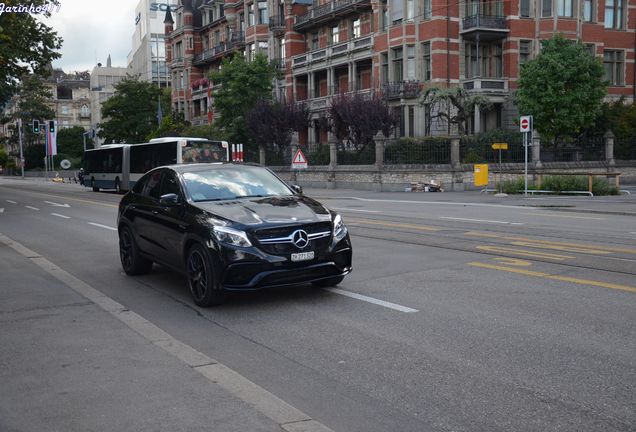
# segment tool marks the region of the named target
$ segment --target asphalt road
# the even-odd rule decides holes
[[[75,185],[0,179],[0,232],[30,248],[190,346],[211,356],[337,432],[417,431],[636,431],[636,196],[586,198],[580,197],[498,198],[471,193],[420,194],[314,190],[305,192],[342,213],[354,243],[354,272],[334,291],[301,287],[235,295],[222,307],[207,309],[193,307],[182,277],[157,266],[150,275],[132,278],[124,275],[119,264],[115,226],[118,195],[91,191]]]

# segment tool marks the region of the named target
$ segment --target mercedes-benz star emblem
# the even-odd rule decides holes
[[[294,244],[298,249],[302,249],[306,247],[309,243],[309,238],[307,233],[303,230],[296,230],[292,235],[292,240]]]

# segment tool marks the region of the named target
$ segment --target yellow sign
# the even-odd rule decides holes
[[[508,144],[506,143],[495,143],[493,144],[492,145],[492,149],[495,150],[508,150]]]

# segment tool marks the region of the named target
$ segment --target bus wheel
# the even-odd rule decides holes
[[[91,180],[91,185],[92,189],[94,192],[98,192],[99,190],[99,189],[96,185],[95,179],[93,177]]]
[[[115,190],[117,194],[120,194],[121,192],[121,188],[120,181],[117,177],[115,181]]]

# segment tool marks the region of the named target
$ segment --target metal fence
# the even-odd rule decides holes
[[[302,151],[304,152],[310,166],[324,166],[330,164],[330,152],[328,144],[323,144],[318,143],[314,144],[309,144],[305,147],[301,146]]]
[[[614,155],[616,160],[630,160],[632,161],[636,160],[636,137],[624,137],[622,138],[616,138],[614,144]]]
[[[424,164],[447,164],[451,163],[451,150],[450,139],[444,138],[440,139],[425,139],[421,140],[405,139],[385,142],[384,161],[385,165],[401,165]]]
[[[460,141],[460,161],[463,163],[498,163],[500,160],[500,150],[493,149],[492,145],[496,143],[504,143],[508,144],[508,150],[501,150],[501,161],[504,163],[523,163],[525,158],[525,151],[521,134],[515,134],[519,136],[512,135],[505,137],[498,137],[498,138],[478,136],[469,136],[463,137]],[[528,154],[529,161],[532,156]]]
[[[375,144],[369,144],[362,149],[350,148],[339,148],[337,154],[337,161],[338,165],[371,165],[375,164]]]
[[[541,162],[567,162],[590,161],[600,161],[605,160],[605,140],[603,136],[587,136],[568,142],[560,142],[556,144],[552,144],[542,143],[541,148]]]

